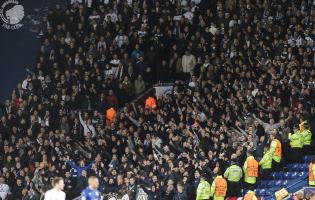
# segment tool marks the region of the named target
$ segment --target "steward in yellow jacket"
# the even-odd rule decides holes
[[[297,163],[301,161],[301,156],[303,144],[302,139],[302,135],[298,129],[298,127],[295,127],[294,129],[294,133],[289,133],[290,146],[291,150],[290,154],[291,162]]]
[[[272,153],[270,149],[265,149],[265,152],[263,158],[260,160],[259,165],[260,165],[262,169],[262,173],[261,178],[264,179],[268,179],[269,175],[270,175],[272,166]]]
[[[208,200],[210,197],[211,188],[209,183],[206,181],[204,176],[202,176],[199,184],[197,188],[196,195],[196,200]]]

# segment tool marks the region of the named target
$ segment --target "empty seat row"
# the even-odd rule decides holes
[[[306,163],[302,164],[288,164],[287,167],[287,171],[306,171],[304,172],[308,171],[308,164]]]
[[[289,180],[272,180],[270,181],[260,181],[257,186],[259,188],[266,188],[281,187],[287,187],[289,183]]]
[[[298,178],[303,176],[308,173],[306,172],[308,171],[290,171],[288,172],[275,172],[271,173],[270,177],[272,178],[270,179],[277,180],[290,180]]]
[[[259,196],[270,196],[271,194],[270,190],[269,192],[268,189],[257,189],[256,191],[256,195]]]

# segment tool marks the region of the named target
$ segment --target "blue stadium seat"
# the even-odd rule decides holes
[[[289,164],[285,167],[289,168],[293,167],[294,164],[290,163],[292,164]]]
[[[268,196],[268,200],[269,199],[273,196],[271,192],[268,190],[266,190],[265,195]]]
[[[283,180],[282,183],[282,187],[287,187],[289,184],[289,180]]]
[[[313,158],[315,158],[315,156],[305,156],[304,155],[303,160],[305,163],[310,163]]]
[[[267,190],[265,189],[257,189],[256,192],[257,196],[265,196]]]
[[[291,179],[291,172],[285,172],[283,176],[284,179]]]
[[[278,172],[272,172],[270,175],[270,176],[272,179],[276,179],[276,173]]]
[[[308,173],[304,172],[299,172],[298,175],[299,178],[304,176]]]
[[[290,179],[293,179],[298,178],[298,172],[292,172],[291,175]]]
[[[302,164],[300,172],[301,171],[308,172],[308,165],[310,164],[306,163],[304,164]]]
[[[276,172],[275,177],[276,180],[283,179],[284,175],[284,172]]]
[[[291,175],[291,179],[301,178],[302,177],[308,174],[306,173],[308,172],[293,172]]]
[[[275,185],[276,181],[274,180],[270,180],[272,181],[268,181],[267,186],[269,188],[271,188]]]
[[[308,171],[308,164],[295,164],[291,167],[292,171],[300,171],[298,172]]]
[[[282,185],[282,180],[277,180],[273,186],[276,187],[281,187]]]
[[[293,172],[297,171],[299,164],[292,164],[294,165],[290,165],[287,169],[287,171]]]
[[[268,181],[262,180],[264,181],[261,181],[257,184],[261,187],[259,188],[263,188],[267,187]]]

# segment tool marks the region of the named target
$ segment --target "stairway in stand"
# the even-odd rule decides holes
[[[259,181],[257,183],[256,195],[260,197],[265,200],[275,200],[275,192],[283,188],[287,189],[289,193],[293,193],[299,190],[308,185],[308,166],[310,162],[314,157],[315,159],[315,155],[312,155],[308,156],[304,156],[303,159],[303,163],[301,163],[289,164],[285,166],[283,171],[279,172],[272,172],[269,180],[265,180]]]

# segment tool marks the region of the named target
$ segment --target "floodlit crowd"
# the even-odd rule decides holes
[[[140,189],[151,199],[176,200],[209,199],[220,200],[226,197],[241,196],[241,189],[249,189],[249,197],[255,188],[256,179],[267,179],[271,171],[279,171],[287,162],[299,162],[302,155],[312,153],[311,141],[315,114],[315,59],[314,55],[315,25],[315,6],[312,1],[223,0],[72,0],[66,8],[58,4],[51,8],[41,22],[41,44],[35,65],[24,81],[17,85],[10,99],[3,103],[0,124],[0,198],[12,200],[39,200],[47,190],[51,189],[53,177],[63,177],[65,184],[64,190],[68,200],[77,197],[86,186],[90,176],[97,177],[100,183],[99,190],[106,197],[128,195],[131,200],[136,200]],[[125,106],[157,82],[174,82],[172,92],[156,97],[150,94],[153,101],[147,107],[145,101],[137,101],[131,106]],[[243,185],[235,191],[235,184]],[[112,115],[108,119],[109,109]]]

